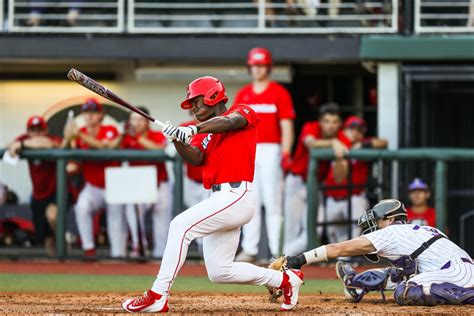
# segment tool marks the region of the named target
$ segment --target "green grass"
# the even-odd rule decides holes
[[[59,274],[0,274],[0,292],[141,292],[150,287],[155,278],[144,276],[106,275],[81,275]],[[173,291],[228,292],[244,292],[263,293],[266,291],[263,287],[248,285],[238,285],[216,284],[212,283],[205,277],[194,277],[186,276],[177,278],[173,287]],[[326,293],[341,293],[342,288],[338,280],[307,280],[302,289],[303,293],[321,292]]]

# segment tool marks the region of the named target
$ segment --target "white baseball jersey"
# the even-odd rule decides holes
[[[410,255],[425,242],[434,236],[440,234],[445,235],[437,229],[429,226],[422,226],[410,224],[395,224],[368,234],[364,236],[373,244],[377,251],[377,254],[390,260],[394,260],[404,255]],[[419,271],[420,273],[440,270],[448,261],[458,258],[465,258],[470,259],[470,256],[461,248],[447,238],[443,238],[436,241],[417,258]]]

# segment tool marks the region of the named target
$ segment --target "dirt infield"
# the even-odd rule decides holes
[[[129,296],[128,294],[64,293],[46,294],[42,293],[28,294],[9,294],[1,293],[0,298],[0,312],[8,314],[19,313],[67,314],[72,313],[122,313],[120,303],[122,299]],[[299,305],[293,313],[310,314],[395,314],[399,315],[416,314],[469,314],[473,312],[472,306],[405,307],[400,307],[394,304],[393,299],[383,303],[379,298],[369,298],[358,304],[352,304],[344,301],[343,296],[319,294],[306,294],[301,297]],[[269,303],[265,294],[231,294],[175,293],[170,300],[171,312],[183,314],[201,314],[205,313],[226,314],[274,314],[278,311],[279,305],[274,303]],[[138,293],[131,293],[132,297]]]

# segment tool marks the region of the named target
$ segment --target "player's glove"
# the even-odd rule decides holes
[[[285,174],[290,170],[292,163],[292,159],[290,154],[288,153],[284,153],[282,154],[281,163],[281,167]]]
[[[285,256],[280,256],[282,257],[276,258],[269,264],[268,268],[271,269],[283,272],[283,271],[287,269],[286,264],[287,264],[287,260]],[[267,287],[269,294],[269,301],[273,303],[277,301],[277,299],[283,295],[283,291],[282,290],[275,287],[272,287],[267,285],[266,287]]]
[[[176,138],[177,140],[176,132],[178,128],[174,126],[168,121],[164,123],[166,124],[165,125],[162,129],[163,134],[171,141],[174,141]]]
[[[178,140],[182,142],[183,143],[189,143],[191,137],[197,134],[197,127],[194,125],[188,125],[190,126],[178,127],[175,133]]]

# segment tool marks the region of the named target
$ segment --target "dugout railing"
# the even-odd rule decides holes
[[[447,163],[453,161],[474,161],[474,149],[444,148],[407,148],[394,150],[358,149],[349,151],[346,158],[371,161],[386,161],[394,163],[402,161],[409,161],[426,160],[435,162],[434,176],[435,180],[434,188],[435,198],[436,220],[436,226],[442,228],[447,227]],[[308,214],[307,219],[308,235],[308,247],[313,248],[319,245],[319,241],[316,233],[318,216],[319,192],[322,187],[317,178],[318,166],[318,160],[327,160],[334,159],[334,154],[332,150],[328,149],[312,149],[308,170],[307,183],[308,196],[307,200]],[[350,219],[345,223],[350,225]]]
[[[66,166],[67,162],[71,160],[78,161],[88,160],[101,161],[143,161],[158,162],[173,161],[174,181],[174,192],[173,196],[174,214],[178,213],[184,209],[183,194],[183,165],[182,161],[178,156],[174,157],[170,157],[162,150],[149,150],[145,151],[133,150],[88,150],[66,149],[54,149],[52,150],[26,150],[21,153],[21,158],[28,159],[39,159],[43,160],[56,161],[56,174],[57,182],[56,199],[58,210],[56,232],[56,251],[58,259],[63,259],[67,257],[65,234],[66,232],[66,216],[68,205],[68,196]],[[0,155],[3,155],[4,150],[0,149]]]

